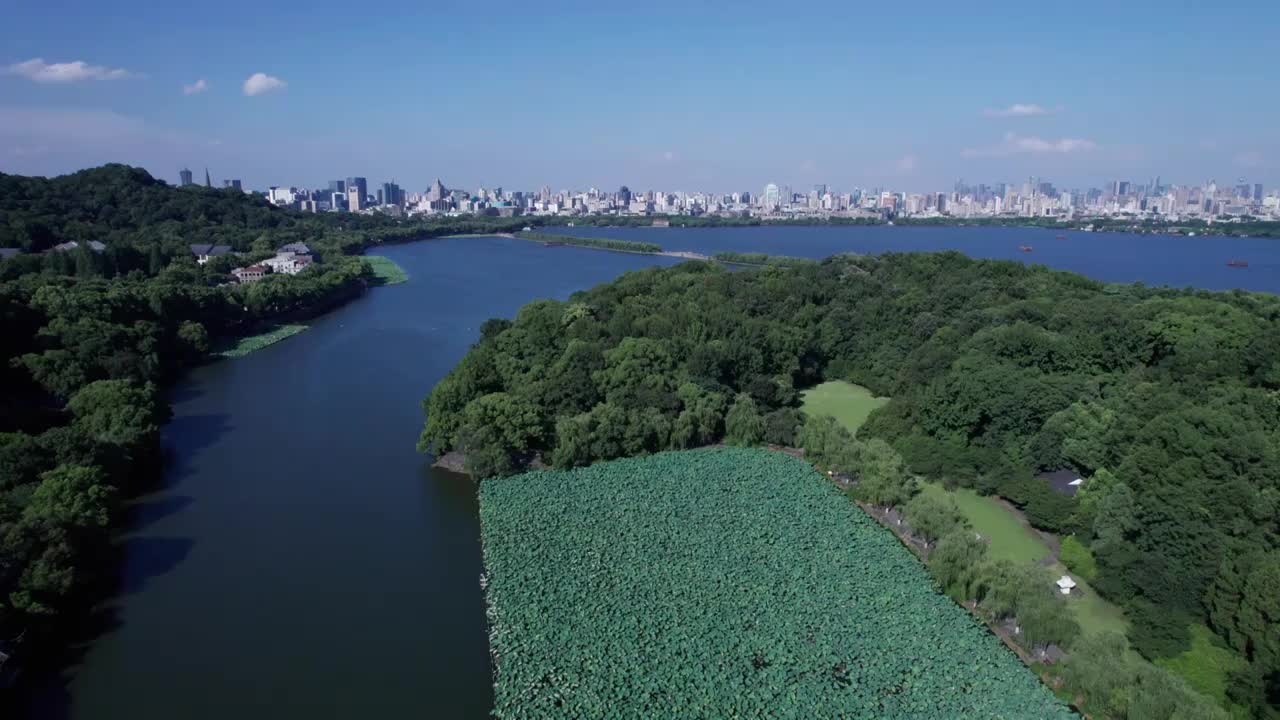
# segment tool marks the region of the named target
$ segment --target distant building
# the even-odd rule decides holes
[[[426,200],[430,203],[437,203],[447,198],[449,193],[438,177],[427,192]]]
[[[1055,471],[1041,474],[1037,479],[1046,482],[1056,491],[1067,496],[1074,496],[1085,481],[1078,472],[1068,469],[1060,469]]]
[[[180,186],[189,186],[193,184],[192,173],[189,169],[185,169],[180,170]]]
[[[359,203],[361,209],[367,204],[368,190],[366,178],[362,177],[351,177],[346,180],[346,189],[349,195],[353,188],[358,190],[360,200]]]
[[[311,255],[311,250],[305,243],[299,242],[293,242],[285,245],[279,248],[279,252],[287,252],[299,255]]]
[[[345,194],[346,190],[346,181],[342,180],[333,180],[329,182],[329,189],[331,193],[336,193]]]
[[[778,186],[776,184],[770,183],[765,186],[763,193],[763,205],[766,210],[776,209],[780,204],[781,198]]]
[[[205,265],[211,258],[229,254],[232,252],[231,246],[206,244],[194,244],[190,246],[190,250],[199,265]]]
[[[236,277],[237,281],[241,283],[249,283],[258,281],[262,279],[268,274],[269,270],[268,266],[260,264],[249,266],[232,270],[232,275]]]
[[[81,243],[74,241],[70,241],[53,246],[51,250],[59,252],[66,252],[75,250],[81,247]],[[100,253],[106,249],[106,245],[98,241],[89,241],[84,245],[93,252]]]
[[[364,208],[365,200],[365,196],[360,190],[359,186],[353,185],[348,185],[347,194],[347,207],[350,212],[358,212]]]
[[[293,275],[302,271],[313,264],[313,259],[308,255],[299,255],[293,252],[279,252],[275,257],[265,260],[260,264],[271,268],[272,272]]]
[[[381,200],[380,204],[389,205],[403,205],[403,192],[399,186],[393,182],[383,183],[381,191]]]
[[[241,192],[242,188],[242,184],[240,179],[229,179],[224,181],[224,188],[231,188]]]

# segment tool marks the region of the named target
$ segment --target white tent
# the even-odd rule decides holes
[[[1069,594],[1076,586],[1076,582],[1067,575],[1063,575],[1056,583],[1062,594]]]

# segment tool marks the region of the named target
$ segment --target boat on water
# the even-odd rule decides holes
[[[560,247],[565,245],[566,243],[562,241],[547,241],[543,243],[543,247]]]
[[[1246,261],[1236,260],[1232,260],[1227,262],[1227,267],[1243,268],[1247,268],[1250,264]]]
[[[1067,238],[1067,236],[1063,234],[1059,234],[1055,236],[1055,239],[1059,240],[1063,240]]]
[[[1023,252],[1033,252],[1033,247],[1028,245],[1021,245],[1018,249]]]

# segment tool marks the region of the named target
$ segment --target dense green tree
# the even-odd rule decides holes
[[[168,412],[155,386],[149,384],[141,386],[131,380],[101,380],[83,386],[68,400],[67,407],[75,418],[75,423],[97,442],[129,448],[137,448],[157,442],[161,423],[168,419]]]
[[[1032,587],[1025,588],[1018,601],[1017,610],[1017,621],[1021,630],[1021,634],[1026,643],[1033,647],[1045,645],[1052,643],[1061,646],[1070,646],[1080,634],[1080,627],[1063,598],[1057,596],[1053,584],[1046,582]]]
[[[911,533],[929,545],[935,543],[938,539],[958,530],[964,529],[968,526],[963,514],[950,496],[938,493],[921,493],[908,502],[904,509],[904,517],[911,529]]]
[[[928,569],[930,574],[942,589],[954,598],[962,601],[971,598],[975,593],[978,577],[978,572],[985,557],[987,549],[986,544],[971,531],[963,528],[956,528],[938,540],[936,546],[929,556]]]
[[[109,525],[114,505],[116,492],[106,481],[101,471],[95,468],[63,465],[44,474],[23,514],[23,521],[29,525],[76,530],[95,528],[105,528]]]
[[[706,390],[691,382],[686,382],[678,388],[677,395],[681,403],[681,411],[674,421],[672,429],[672,446],[679,448],[691,448],[709,444],[723,435],[724,418],[726,410],[726,401],[722,394]]]
[[[731,445],[748,446],[757,444],[763,439],[765,427],[764,419],[759,414],[755,401],[745,393],[738,396],[726,415],[725,422],[725,441]]]
[[[887,443],[877,438],[853,443],[855,463],[853,468],[857,474],[858,482],[854,495],[862,501],[881,506],[905,506],[917,491],[915,479],[907,470],[900,455]]]
[[[804,415],[797,408],[782,407],[767,414],[764,419],[764,431],[763,440],[767,443],[784,446],[793,446],[796,442],[797,432],[804,422]]]

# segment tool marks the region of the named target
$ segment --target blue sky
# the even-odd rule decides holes
[[[252,185],[315,185],[354,174],[419,190],[438,176],[453,187],[613,187],[758,191],[767,181],[806,189],[814,183],[913,190],[948,189],[959,177],[972,182],[1020,181],[1033,174],[1069,187],[1101,184],[1113,178],[1183,182],[1247,180],[1280,187],[1280,66],[1274,48],[1280,2],[1249,0],[1218,8],[1211,3],[1167,2],[803,3],[507,3],[171,2],[11,1],[0,29],[0,171],[53,175],[113,160],[137,164],[172,182],[181,166]]]

